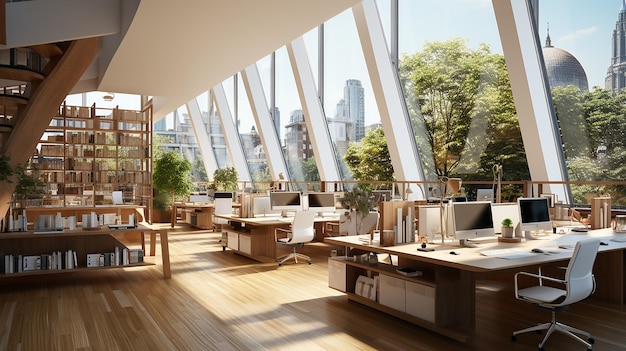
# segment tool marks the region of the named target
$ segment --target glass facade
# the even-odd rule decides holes
[[[622,136],[624,114],[619,79],[622,59],[621,36],[625,36],[620,25],[626,18],[619,1],[597,4],[580,1],[530,1],[524,6],[517,3],[504,6],[487,2],[419,0],[377,0],[376,4],[388,51],[399,81],[408,118],[420,159],[421,165],[426,181],[437,182],[440,177],[460,177],[466,181],[464,190],[470,198],[482,185],[471,185],[471,181],[493,183],[498,175],[505,181],[577,181],[622,179],[621,166],[625,147]],[[367,131],[382,126],[378,104],[390,102],[383,92],[375,92],[371,79],[373,73],[363,46],[365,38],[359,31],[351,8],[302,35],[315,88],[309,89],[290,59],[286,45],[256,62],[289,177],[293,181],[345,181],[355,178],[343,159],[351,145],[359,144]],[[229,78],[223,83],[250,173],[258,180],[273,180],[278,173],[268,168],[264,146],[253,118],[254,112],[240,78]],[[311,107],[301,102],[302,94],[315,95],[321,106],[334,156],[314,154],[323,138],[310,134],[307,124]],[[572,203],[588,203],[589,197],[610,194],[619,203],[626,193],[619,185],[605,186],[580,184],[572,187]],[[522,92],[542,89],[553,98],[546,106],[533,106],[531,114],[520,108]],[[216,119],[209,118],[210,139],[216,153],[226,154]],[[520,37],[499,35],[510,9],[519,23],[507,24],[519,28]],[[507,43],[512,41],[521,48],[528,75],[520,80],[518,62]],[[319,160],[338,164],[341,179],[325,179]],[[502,188],[503,200],[515,198],[527,189],[513,183]],[[533,19],[531,41],[521,37],[524,16]],[[557,136],[552,136],[531,120],[555,122]],[[560,163],[559,158],[563,158],[566,171],[555,176],[550,170]],[[405,123],[402,116],[390,116],[391,125]],[[531,64],[537,64],[539,81],[533,81]],[[393,136],[387,136],[386,142],[396,142]],[[364,45],[381,45],[366,41]]]

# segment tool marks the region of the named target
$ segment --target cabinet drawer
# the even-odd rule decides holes
[[[244,235],[239,235],[239,251],[251,255],[252,253],[252,247],[251,242],[252,244],[252,239],[250,236]]]
[[[346,264],[340,260],[329,259],[328,264],[328,281],[329,287],[336,289],[343,292],[346,292],[346,277],[347,279],[346,270]]]
[[[406,290],[406,313],[433,323],[435,322],[435,287],[407,281],[405,282]]]
[[[239,237],[238,233],[234,232],[228,232],[228,247],[231,249],[235,250],[239,250]]]
[[[405,289],[405,282],[404,280],[392,277],[380,273],[380,282],[379,280],[380,288],[380,292],[379,301],[381,304],[399,311],[405,312],[405,302],[406,298]]]

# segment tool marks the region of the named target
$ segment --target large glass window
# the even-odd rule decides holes
[[[495,18],[490,1],[473,2],[452,0],[448,1],[425,0],[419,1],[399,0],[399,70],[406,100],[427,179],[435,179],[442,176],[453,176],[468,180],[491,181],[499,164],[503,167],[503,180],[529,179],[529,173]],[[520,194],[521,188],[503,188],[503,200]],[[475,196],[476,186],[465,185],[464,190],[469,197]],[[438,187],[430,187],[431,195],[437,195]]]
[[[626,156],[626,143],[623,132],[626,128],[625,107],[626,95],[622,94],[626,82],[626,48],[624,44],[626,36],[622,29],[626,20],[622,3],[618,1],[592,2],[555,0],[539,2],[538,17],[538,36],[542,42],[542,50],[555,113],[558,121],[563,149],[570,181],[598,181],[621,180],[626,178],[626,170],[623,166]],[[573,185],[571,188],[574,204],[589,204],[592,197],[611,196],[613,205],[626,206],[626,187],[619,185]]]

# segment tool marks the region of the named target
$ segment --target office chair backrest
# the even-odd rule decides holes
[[[232,212],[232,199],[230,198],[217,198],[215,199],[214,208],[214,213],[220,215],[231,214]]]
[[[568,282],[567,287],[567,294],[565,299],[562,304],[566,305],[572,302],[579,301],[589,296],[594,290],[594,279],[592,271],[600,243],[598,239],[580,240],[576,245],[572,257],[569,262],[565,276],[565,280]]]
[[[300,243],[309,242],[313,240],[315,232],[314,227],[315,211],[299,211],[295,213],[293,222],[291,228],[290,239],[289,243]]]

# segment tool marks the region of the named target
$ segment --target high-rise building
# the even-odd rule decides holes
[[[622,0],[622,4],[614,30],[613,29],[611,52],[611,63],[607,70],[607,75],[605,79],[605,89],[612,91],[613,95],[617,95],[626,85],[626,0]]]
[[[338,117],[344,116],[349,118],[353,125],[351,141],[359,141],[364,137],[365,131],[365,121],[364,114],[365,116],[364,99],[364,90],[360,80],[352,79],[348,79],[344,88],[343,110],[341,115],[339,110],[341,102],[337,105],[338,111]]]

